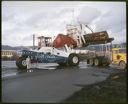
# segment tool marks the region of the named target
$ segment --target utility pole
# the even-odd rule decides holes
[[[35,35],[33,33],[33,51],[35,48]]]

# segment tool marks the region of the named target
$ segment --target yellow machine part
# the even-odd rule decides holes
[[[126,53],[126,48],[113,48],[112,51],[112,63],[116,64],[120,64],[121,61],[125,61],[123,62],[127,63],[126,56],[127,58]]]

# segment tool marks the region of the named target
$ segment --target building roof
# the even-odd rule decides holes
[[[16,52],[18,50],[1,50],[3,51],[12,52]]]

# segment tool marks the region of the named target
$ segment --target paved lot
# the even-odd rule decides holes
[[[86,62],[81,62],[78,67],[60,67],[56,64],[41,64],[37,67],[39,68],[34,68],[30,70],[26,71],[17,71],[16,67],[13,66],[12,68],[10,67],[8,68],[4,66],[2,70],[2,101],[5,102],[30,102],[28,103],[35,102],[39,103],[42,102],[59,102],[67,98],[73,94],[75,92],[81,89],[82,87],[82,85],[87,85],[105,80],[111,73],[116,73],[118,70],[116,68],[112,67],[102,68],[88,66],[87,67]]]

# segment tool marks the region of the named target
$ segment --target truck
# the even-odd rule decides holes
[[[26,62],[26,58],[29,56],[31,60],[31,62],[46,63],[57,63],[60,65],[65,65],[76,66],[79,64],[80,60],[79,55],[77,52],[76,48],[80,47],[78,48],[86,47],[93,44],[105,44],[110,43],[115,39],[113,38],[109,38],[107,31],[96,32],[94,33],[88,26],[83,24],[78,24],[80,25],[68,25],[67,31],[67,35],[62,34],[58,34],[58,35],[51,45],[51,40],[49,43],[50,38],[41,36],[41,37],[38,38],[38,46],[40,46],[36,49],[30,50],[21,50],[17,52],[17,56],[19,56],[16,61],[16,64],[19,69],[26,69],[27,67]],[[109,58],[105,55],[94,54],[97,52],[91,52],[93,53],[93,57],[89,57],[87,60],[88,65],[89,64],[98,66],[99,65],[107,65],[111,64]],[[86,29],[84,28],[87,28],[92,32],[87,34]],[[85,54],[89,53],[90,55],[90,50],[86,50]],[[100,62],[105,62],[103,63]],[[59,49],[60,48],[62,49]]]
[[[126,57],[127,57],[126,54],[126,48],[112,48],[112,64],[116,64],[120,66],[121,69],[126,69],[127,60]]]

